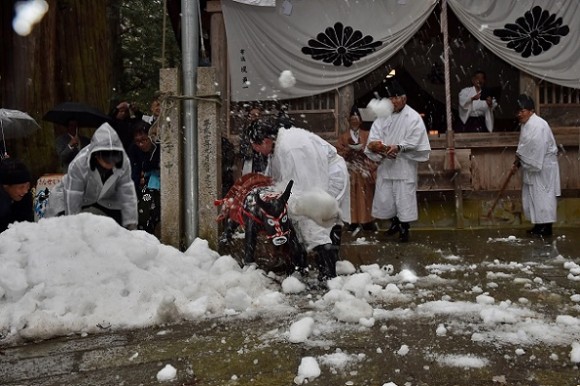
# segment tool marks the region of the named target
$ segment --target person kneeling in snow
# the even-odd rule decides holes
[[[253,150],[270,157],[269,166],[265,173],[271,175],[276,183],[293,180],[294,184],[291,197],[288,202],[290,215],[300,238],[308,251],[312,250],[316,251],[316,261],[319,271],[318,280],[323,281],[336,276],[336,264],[338,257],[338,239],[333,243],[331,236],[334,225],[341,220],[350,223],[350,192],[348,170],[345,162],[333,146],[318,136],[303,129],[294,127],[284,128],[275,120],[263,120],[254,125],[248,134]],[[320,193],[334,201],[329,211],[321,211],[322,205],[315,199],[310,202],[317,202],[317,207],[309,207],[306,201]]]
[[[97,129],[92,137],[90,145],[83,148],[70,164],[67,173],[51,193],[47,207],[46,217],[65,215],[73,215],[82,212],[87,212],[105,215],[112,218],[127,229],[137,229],[137,198],[131,174],[130,163],[119,137],[115,131],[107,122]]]

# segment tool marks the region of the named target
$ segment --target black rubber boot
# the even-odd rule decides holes
[[[541,236],[551,236],[552,234],[552,224],[550,223],[547,223],[543,224],[536,224],[535,228],[530,232],[532,235]]]
[[[537,234],[537,233],[539,230],[540,224],[534,224],[533,228],[529,229],[526,232],[529,234],[533,234],[531,235]]]
[[[386,235],[394,235],[401,232],[401,223],[399,219],[396,216],[391,219],[391,225],[387,231],[386,230]]]
[[[338,260],[338,248],[337,248],[331,244],[327,244],[323,245],[320,245],[314,248],[316,255],[315,260],[319,271],[318,278],[319,282],[324,282],[337,276],[336,271],[336,263]]]
[[[339,246],[341,245],[342,231],[342,225],[335,225],[331,230],[330,237],[332,244],[332,245]]]
[[[409,231],[410,227],[409,223],[403,222],[401,222],[400,225],[400,233],[399,238],[400,242],[409,242],[410,237],[410,233]]]

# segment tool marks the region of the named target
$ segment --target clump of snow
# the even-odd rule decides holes
[[[336,199],[325,191],[319,189],[305,192],[299,194],[293,194],[288,201],[288,210],[291,216],[304,216],[314,221],[321,226],[328,227],[332,226],[340,217],[340,211]]]
[[[580,318],[578,318],[568,315],[558,315],[556,318],[556,323],[558,324],[570,326],[579,326],[580,328]]]
[[[288,276],[290,277],[285,278],[282,283],[282,290],[284,294],[299,293],[305,291],[306,287],[306,285],[297,278],[293,276]]]
[[[372,241],[368,240],[364,237],[358,237],[351,243],[354,245],[367,245],[372,244]]]
[[[292,343],[302,343],[306,341],[311,334],[313,329],[314,323],[314,319],[311,317],[305,317],[294,323],[290,326],[290,328],[288,340]]]
[[[570,353],[570,358],[571,362],[576,363],[580,363],[580,342],[573,342],[572,345],[572,349]]]
[[[366,358],[364,354],[356,355],[358,354],[348,354],[337,349],[335,353],[330,354],[326,354],[318,357],[318,360],[321,365],[329,367],[333,373],[344,372],[350,368],[354,364],[360,362]]]
[[[49,8],[47,1],[43,0],[33,0],[25,2],[19,1],[15,3],[15,16],[12,25],[15,32],[21,36],[26,36],[30,34],[35,24],[39,23],[47,12]]]
[[[486,294],[481,294],[476,297],[476,302],[479,304],[493,304],[495,301],[496,300],[492,297]]]
[[[162,369],[158,372],[156,377],[159,382],[171,381],[171,380],[175,379],[177,375],[177,371],[174,367],[169,364],[165,365],[163,369]]]
[[[346,260],[341,260],[336,263],[336,271],[338,275],[350,275],[356,272],[356,267],[350,261]]]
[[[288,88],[292,87],[296,84],[296,80],[293,74],[290,70],[284,70],[280,75],[278,81],[279,79],[279,83],[282,88]]]
[[[571,301],[576,302],[580,302],[580,294],[575,294],[570,296]]]
[[[439,336],[445,336],[447,332],[447,330],[444,324],[439,324],[436,330],[436,334]]]
[[[485,358],[478,357],[474,355],[443,355],[438,358],[437,361],[439,364],[452,367],[471,368],[482,368],[488,365],[489,361]]]
[[[299,366],[297,375],[294,379],[294,384],[300,385],[306,382],[307,383],[320,376],[321,370],[318,363],[314,357],[303,357]]]
[[[417,275],[412,271],[408,269],[404,269],[397,275],[403,283],[416,283],[418,279]]]
[[[410,350],[409,349],[408,345],[403,344],[396,353],[400,356],[404,356],[408,354]]]
[[[333,314],[337,320],[350,323],[359,323],[361,318],[370,318],[373,314],[373,309],[365,300],[356,298],[353,298],[341,301],[336,302],[333,309]]]

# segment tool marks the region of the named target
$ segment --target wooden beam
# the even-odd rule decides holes
[[[219,0],[212,0],[206,2],[206,12],[211,13],[220,13],[222,12],[221,5],[221,1]]]

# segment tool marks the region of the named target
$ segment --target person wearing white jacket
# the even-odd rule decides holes
[[[558,158],[558,149],[551,128],[545,120],[535,114],[535,107],[533,99],[527,95],[523,94],[518,97],[518,104],[517,117],[521,125],[519,142],[516,152],[516,159],[513,166],[514,170],[521,169],[522,179],[522,205],[524,214],[535,226],[527,232],[533,235],[542,236],[552,236],[552,225],[557,219],[557,197],[561,194]]]
[[[431,150],[425,126],[421,116],[416,111],[406,104],[407,98],[404,90],[397,80],[392,79],[387,82],[385,89],[385,95],[393,105],[393,112],[390,116],[379,117],[373,122],[370,132],[365,153],[372,161],[379,162],[372,208],[372,216],[379,219],[391,219],[391,225],[386,234],[391,235],[399,233],[400,242],[409,242],[409,223],[418,219],[418,212],[416,196],[418,177],[418,162],[428,161]]]
[[[496,99],[490,95],[486,95],[487,88],[485,90],[486,76],[485,72],[479,70],[474,73],[472,77],[472,86],[464,88],[459,92],[459,100],[458,111],[461,124],[456,129],[457,132],[493,132],[494,126],[494,110],[498,105]]]
[[[138,221],[136,193],[131,175],[131,169],[130,162],[117,133],[108,123],[104,123],[95,132],[89,145],[82,149],[69,165],[68,170],[60,183],[51,191],[48,202],[46,216],[73,215],[82,212],[89,212],[107,215],[128,229],[136,229]]]
[[[339,237],[332,239],[332,231],[339,231],[335,226],[337,222],[350,222],[350,187],[348,171],[344,160],[333,146],[314,133],[296,127],[280,128],[278,121],[259,121],[248,134],[253,149],[261,154],[271,156],[265,173],[271,175],[276,183],[287,183],[290,179],[294,181],[292,193],[288,202],[290,215],[300,238],[308,251],[312,250],[316,251],[316,262],[319,269],[319,281],[324,281],[336,276],[336,263],[338,259],[338,251]],[[318,197],[330,197],[336,210],[321,211],[322,205],[318,203]],[[329,214],[333,218],[319,218]]]

